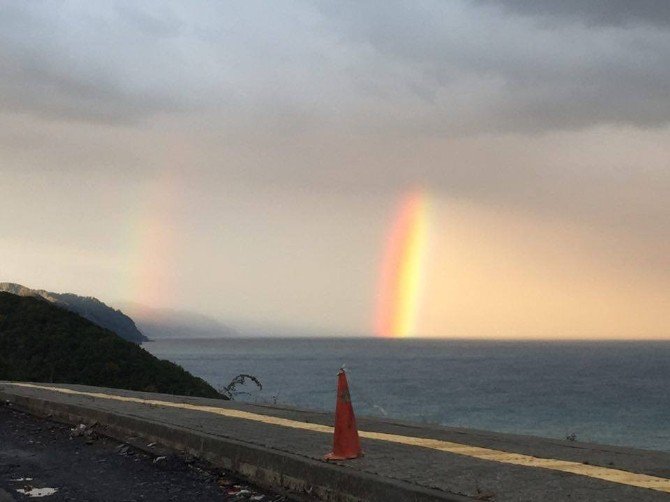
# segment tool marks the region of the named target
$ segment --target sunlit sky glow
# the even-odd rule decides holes
[[[670,3],[642,0],[637,2],[476,0],[385,2],[11,2],[0,1],[0,281],[95,296],[109,303],[131,302],[198,312],[234,325],[276,326],[313,334],[522,338],[670,338]]]

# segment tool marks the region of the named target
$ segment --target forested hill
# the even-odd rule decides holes
[[[203,380],[192,375],[176,364],[156,358],[137,345],[126,340],[76,314],[38,297],[24,297],[0,291],[0,380],[8,380],[80,384],[183,395],[207,397],[222,397],[217,391]]]
[[[148,340],[139,330],[132,319],[120,311],[112,308],[94,297],[85,297],[69,293],[56,293],[48,291],[31,289],[16,283],[0,282],[0,290],[22,296],[34,296],[41,297],[53,303],[76,313],[98,325],[111,331],[131,342],[140,343]]]

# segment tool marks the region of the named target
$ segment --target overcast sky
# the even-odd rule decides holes
[[[664,0],[532,0],[326,2],[0,1],[0,278],[34,287],[97,296],[107,302],[128,301],[194,310],[223,320],[300,328],[331,334],[370,333],[384,243],[402,195],[420,186],[431,200],[432,257],[422,334],[452,336],[559,336],[670,337],[670,3]]]

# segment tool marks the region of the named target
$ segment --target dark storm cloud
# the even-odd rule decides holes
[[[635,24],[648,24],[663,27],[670,26],[670,3],[666,0],[474,0],[475,2],[504,8],[521,15],[563,18],[569,20],[576,20],[593,25],[623,26]]]
[[[574,19],[556,26],[547,26],[522,17],[509,14],[507,9],[492,8],[482,3],[434,2],[368,2],[353,10],[350,4],[321,4],[325,14],[343,36],[361,45],[373,47],[381,58],[405,66],[412,78],[406,80],[406,88],[435,112],[424,116],[426,130],[441,131],[460,128],[471,131],[537,131],[580,128],[604,124],[627,124],[642,127],[659,127],[670,122],[670,30],[640,25],[624,27],[625,8],[614,9],[609,15],[622,21],[619,27],[588,27]],[[562,2],[539,2],[537,7],[528,6],[528,13],[560,13],[561,9],[548,7]],[[587,2],[577,11],[595,16],[601,2]],[[638,12],[629,14],[631,21],[643,15]],[[510,8],[521,9],[521,3],[510,2]],[[663,18],[664,7],[658,7],[659,19]],[[652,18],[652,9],[642,9]]]
[[[669,2],[580,1],[469,1],[287,2],[268,5],[261,2],[213,3],[92,2],[81,4],[54,2],[0,2],[0,102],[3,109],[57,118],[129,124],[164,112],[209,112],[234,125],[242,123],[284,130],[318,127],[342,127],[417,135],[442,135],[450,133],[519,132],[585,128],[609,123],[647,128],[662,127],[670,122],[670,53]]]

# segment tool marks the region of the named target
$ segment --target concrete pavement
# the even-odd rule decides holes
[[[93,421],[103,424],[111,436],[134,434],[178,448],[240,474],[257,484],[290,491],[299,496],[329,500],[480,500],[511,501],[561,500],[582,501],[653,501],[670,500],[670,454],[624,448],[387,421],[358,419],[365,457],[341,463],[325,463],[320,458],[330,450],[332,439],[332,415],[278,407],[70,385],[0,383],[0,397],[34,413],[45,414],[70,422]]]

